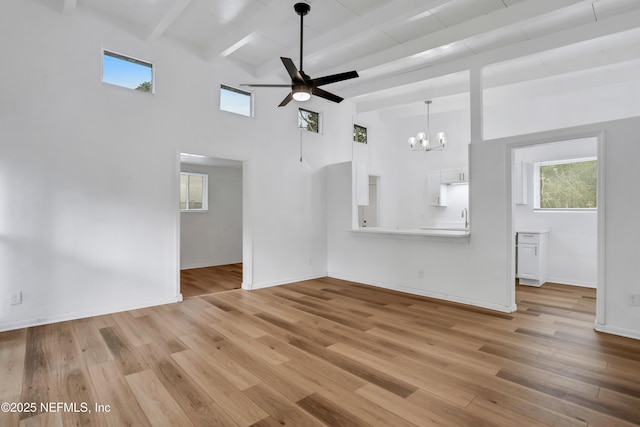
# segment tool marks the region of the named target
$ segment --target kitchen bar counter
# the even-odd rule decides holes
[[[352,229],[351,231],[355,233],[370,234],[381,234],[401,236],[433,237],[456,238],[468,238],[470,234],[469,229],[451,228],[410,228],[404,229],[400,228],[396,229],[376,227],[365,227],[367,228]]]

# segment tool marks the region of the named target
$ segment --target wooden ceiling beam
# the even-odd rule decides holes
[[[258,10],[248,19],[243,22],[241,26],[226,32],[224,36],[212,41],[210,45],[205,49],[204,58],[208,61],[215,61],[227,57],[250,41],[253,36],[262,29],[281,21],[285,17],[294,13],[291,0],[274,0],[270,5]]]
[[[352,98],[371,94],[395,87],[413,84],[427,80],[471,69],[476,66],[482,67],[543,52],[626,31],[637,28],[637,22],[640,22],[640,9],[593,22],[551,34],[483,52],[475,55],[469,56],[419,69],[400,75],[387,76],[377,79],[363,80],[341,89],[341,95],[346,98]]]
[[[305,41],[304,51],[305,57],[325,52],[329,53],[340,45],[353,40],[365,38],[372,33],[378,31],[382,28],[399,24],[410,18],[426,13],[431,9],[450,3],[453,0],[395,0],[369,12],[358,18],[336,28],[314,39]],[[269,76],[281,69],[281,63],[279,58],[275,58],[256,68],[253,74],[257,77]],[[297,57],[299,46],[297,46],[281,56]]]
[[[347,63],[340,64],[340,68],[356,69],[364,76],[367,70],[386,65],[427,54],[431,51],[464,42],[500,29],[529,22],[536,18],[576,4],[583,3],[583,0],[528,0],[490,14],[484,15],[448,28],[416,38],[397,46],[382,50],[369,55],[357,58]],[[326,73],[334,72],[334,69],[325,70]]]
[[[157,20],[154,24],[147,27],[142,36],[143,39],[149,41],[163,34],[180,15],[191,2],[193,0],[174,0],[174,1],[170,8],[163,14]]]

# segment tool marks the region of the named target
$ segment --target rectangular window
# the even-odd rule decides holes
[[[304,109],[299,108],[298,119],[298,128],[306,130],[312,132],[319,133],[320,123],[320,117],[319,113]]]
[[[354,142],[358,142],[360,143],[367,144],[367,128],[356,124],[354,124],[353,133],[353,138]]]
[[[597,209],[597,161],[594,157],[587,159],[575,159],[552,162],[544,162],[536,163],[534,168],[535,196],[535,209],[562,210]]]
[[[180,172],[180,207],[181,211],[206,211],[208,208],[208,175],[204,174],[185,172]]]
[[[221,85],[220,90],[220,108],[221,110],[249,117],[252,117],[252,93],[228,86],[224,85]]]
[[[103,53],[103,82],[120,86],[144,92],[153,92],[153,65],[150,63],[122,55],[104,50]]]

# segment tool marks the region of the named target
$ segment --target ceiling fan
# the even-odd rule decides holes
[[[293,62],[290,58],[281,57],[281,60],[291,78],[291,84],[243,84],[240,86],[259,87],[290,87],[291,91],[278,106],[280,107],[287,105],[291,100],[302,101],[307,101],[313,95],[338,103],[342,101],[343,98],[319,88],[319,86],[359,77],[356,71],[347,72],[321,77],[313,79],[303,71],[303,17],[309,13],[310,9],[310,5],[306,3],[296,3],[293,8],[300,17],[300,71],[296,68]]]

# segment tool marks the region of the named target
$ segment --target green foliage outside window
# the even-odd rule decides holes
[[[539,169],[540,200],[539,207],[543,209],[593,209],[597,207],[597,160],[541,165]]]
[[[319,113],[307,110],[300,108],[298,116],[298,127],[306,130],[312,132],[319,133]]]
[[[136,87],[136,91],[137,90],[145,92],[152,92],[152,82],[148,81],[147,81],[140,84]]]
[[[356,142],[367,144],[367,128],[356,124],[354,124],[353,135],[353,140]]]
[[[116,53],[104,50],[103,53],[103,72],[102,81],[107,83],[140,91],[153,93],[153,64]]]

